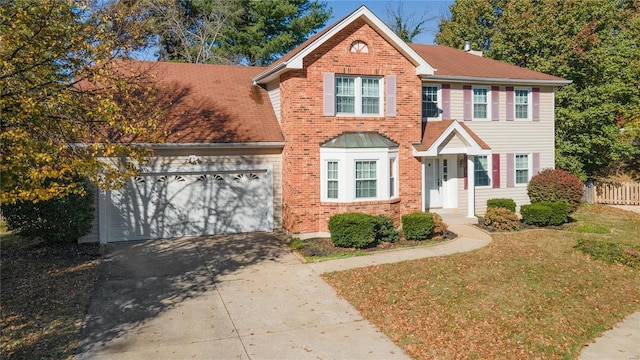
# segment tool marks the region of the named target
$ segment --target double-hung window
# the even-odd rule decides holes
[[[327,199],[337,199],[339,195],[339,186],[338,179],[339,175],[338,170],[338,161],[328,161],[327,164],[326,174],[327,184]]]
[[[515,184],[527,184],[529,180],[530,169],[529,154],[515,154]]]
[[[335,82],[336,88],[336,111],[338,115],[365,115],[378,116],[382,115],[382,79],[378,77],[350,76],[336,76]]]
[[[489,119],[489,88],[485,87],[473,87],[473,120],[477,119],[482,120]]]
[[[474,157],[474,172],[475,186],[490,186],[489,167],[489,163],[488,156],[484,155],[479,155]]]
[[[438,96],[439,86],[423,86],[422,91],[422,119],[431,118],[438,118],[440,115],[440,111],[438,101]]]
[[[356,198],[375,198],[377,195],[377,177],[376,173],[377,161],[364,161],[360,160],[355,162],[355,182]]]
[[[529,108],[530,110],[529,101],[529,96],[530,92],[529,89],[515,89],[514,94],[515,92],[515,120],[525,120],[529,119]]]

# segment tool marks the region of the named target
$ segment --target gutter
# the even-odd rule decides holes
[[[285,62],[280,63],[276,66],[258,75],[252,79],[254,85],[258,85],[260,81],[273,75],[277,73],[286,68],[287,64],[286,60]]]
[[[429,82],[439,82],[462,83],[467,83],[474,82],[488,84],[508,84],[531,85],[565,86],[570,84],[574,81],[565,79],[553,80],[527,79],[505,78],[492,78],[469,76],[461,76],[436,75],[432,76],[428,76],[422,77],[422,81]]]

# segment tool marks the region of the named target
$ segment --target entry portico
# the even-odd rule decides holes
[[[422,158],[422,182],[423,186],[422,205],[422,210],[427,211],[435,209],[458,209],[458,191],[457,182],[459,178],[457,163],[461,162],[467,195],[467,217],[474,217],[475,199],[474,157],[478,155],[491,156],[491,149],[485,142],[463,123],[453,120],[426,122],[421,143],[413,143],[413,156]]]

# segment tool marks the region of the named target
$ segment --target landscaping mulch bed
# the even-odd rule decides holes
[[[48,245],[38,240],[24,240],[12,235],[2,234],[1,269],[0,267],[2,290],[0,294],[1,320],[1,350],[3,359],[25,359],[48,358],[57,359],[72,358],[77,346],[78,334],[88,307],[100,260],[100,248],[98,244],[70,244]]]
[[[518,230],[542,229],[562,230],[566,230],[576,225],[574,220],[570,218],[568,223],[556,226],[551,225],[542,227],[534,225],[527,224],[523,222],[520,222],[520,226]],[[473,225],[479,228],[489,232],[501,232],[492,227],[484,225],[484,218],[478,215],[478,223]]]
[[[381,243],[374,246],[362,249],[337,247],[332,242],[330,238],[313,238],[302,240],[303,246],[295,249],[299,254],[308,259],[323,257],[331,257],[340,254],[347,256],[352,255],[364,254],[386,250],[429,245],[433,245],[450,240],[455,239],[458,235],[448,230],[446,230],[443,234],[428,240],[417,241],[413,240],[407,240],[402,237],[397,241],[392,243],[388,242]]]

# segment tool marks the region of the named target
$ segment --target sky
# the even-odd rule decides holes
[[[435,18],[426,24],[427,31],[417,36],[412,42],[426,44],[433,44],[435,36],[438,31],[438,23],[441,17],[449,17],[449,6],[455,1],[451,0],[371,0],[367,1],[363,0],[319,0],[332,8],[332,17],[327,21],[327,25],[331,25],[355,10],[362,5],[364,5],[383,21],[387,22],[387,8],[397,9],[400,4],[402,7],[402,13],[408,16],[413,16],[417,20],[424,17],[426,19]]]

